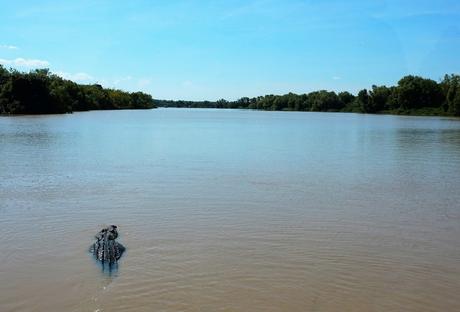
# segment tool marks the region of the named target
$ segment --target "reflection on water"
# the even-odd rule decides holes
[[[460,121],[455,119],[338,114],[211,110],[160,109],[149,111],[116,111],[77,113],[73,115],[0,118],[0,311],[199,311],[453,311],[460,310],[460,208]],[[120,242],[128,248],[115,271],[108,275],[92,262],[88,249],[95,230],[109,224],[119,224]]]

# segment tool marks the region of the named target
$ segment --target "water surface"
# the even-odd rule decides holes
[[[104,111],[77,113],[69,115],[0,117],[0,311],[460,311],[460,121],[455,119],[321,113],[274,112],[223,110],[158,109],[142,111]],[[103,225],[118,224],[121,235],[119,240],[128,248],[119,265],[119,270],[110,275],[102,272],[86,251],[94,235]]]

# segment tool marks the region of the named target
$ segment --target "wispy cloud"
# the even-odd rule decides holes
[[[57,75],[65,79],[71,80],[77,82],[85,82],[89,81],[94,80],[94,77],[86,73],[82,72],[74,73],[75,74],[59,71],[61,72],[56,72]]]
[[[0,64],[5,65],[15,66],[22,67],[33,68],[42,67],[46,67],[50,65],[48,61],[36,59],[31,59],[17,58],[15,59],[0,59]]]
[[[0,45],[0,49],[16,50],[19,49],[17,46],[11,45]]]
[[[335,80],[340,80],[343,79],[339,76],[333,76],[332,79]]]

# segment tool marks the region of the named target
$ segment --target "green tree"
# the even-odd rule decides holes
[[[356,100],[362,112],[369,112],[371,109],[371,100],[367,89],[363,89],[359,91]]]
[[[24,73],[14,70],[7,70],[0,66],[0,113],[5,114],[37,114],[60,113],[93,109],[149,108],[155,107],[152,97],[142,92],[130,93],[119,90],[104,89],[101,85],[79,85],[74,82],[63,79],[56,75],[51,74],[48,69],[39,69]]]
[[[347,91],[343,91],[345,92],[340,92],[338,95],[339,100],[342,102],[343,106],[344,107],[349,105],[355,100],[355,96],[349,92]]]
[[[399,104],[402,109],[407,109],[429,107],[440,107],[444,99],[441,86],[433,80],[415,76],[404,76],[398,83],[397,91]]]
[[[453,75],[445,75],[444,79],[441,83],[442,90],[445,96],[445,102],[443,106],[444,110],[455,116],[460,116],[460,76],[452,74]]]
[[[336,111],[342,109],[344,105],[339,99],[336,93],[324,90],[316,91],[308,94],[309,100],[311,104],[311,111]]]
[[[374,85],[373,84],[372,89],[369,93],[370,98],[369,99],[367,105],[365,105],[365,110],[363,106],[363,111],[367,113],[376,113],[385,109],[388,108],[387,103],[388,100],[391,94],[391,93],[390,89],[385,86],[378,86]]]

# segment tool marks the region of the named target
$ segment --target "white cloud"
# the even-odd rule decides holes
[[[10,59],[0,59],[0,64],[5,65],[9,65],[21,67],[37,68],[38,67],[46,67],[50,65],[50,63],[49,62],[44,60],[32,59],[17,58],[12,60]]]
[[[71,80],[77,82],[82,82],[94,80],[94,77],[86,73],[82,72],[76,73],[74,74],[60,71],[55,74],[65,79]]]
[[[332,79],[335,80],[341,80],[341,77],[339,76],[333,76]]]
[[[15,50],[20,49],[16,46],[12,45],[0,45],[1,50],[2,49]]]

